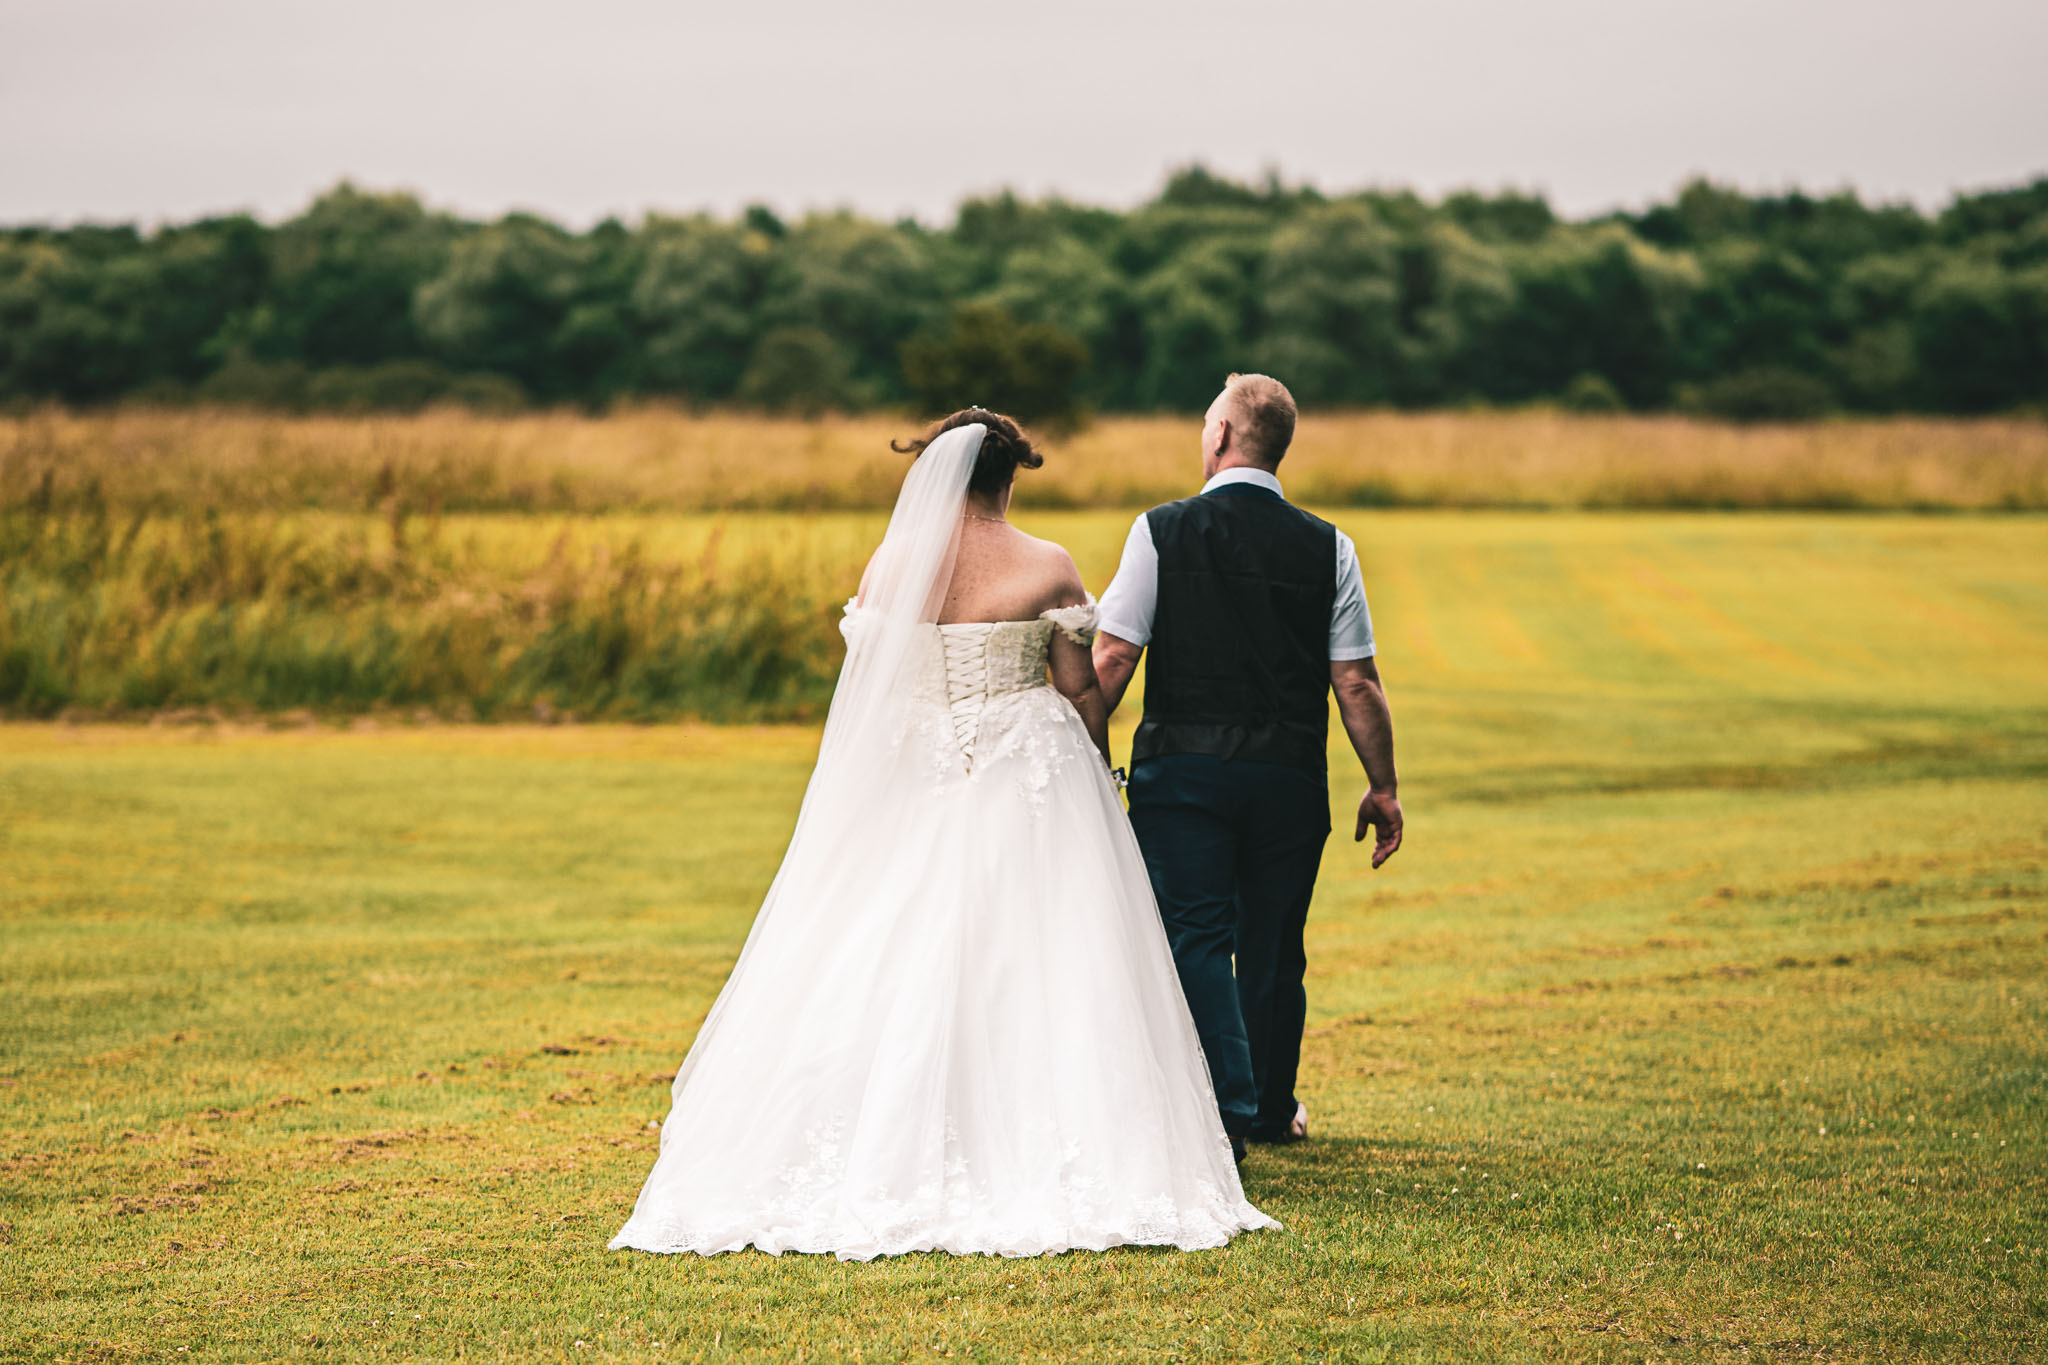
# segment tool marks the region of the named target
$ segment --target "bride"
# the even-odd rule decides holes
[[[1107,768],[1106,713],[1089,654],[1096,612],[1066,551],[1021,533],[1004,520],[1015,470],[1043,462],[1010,418],[969,408],[906,449],[920,452],[841,628],[849,643],[813,775],[788,850],[731,975],[677,1075],[657,1161],[612,1249],[712,1254],[748,1247],[864,1258],[920,1251],[1030,1255],[1132,1244],[1217,1247],[1241,1230],[1278,1226],[1246,1201],[1139,852]]]

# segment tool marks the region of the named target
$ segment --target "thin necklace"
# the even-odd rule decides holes
[[[994,517],[971,513],[962,513],[963,518],[1000,524],[1006,524],[1004,517],[998,516]]]

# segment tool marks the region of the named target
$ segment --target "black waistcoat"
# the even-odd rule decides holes
[[[1328,638],[1335,593],[1336,529],[1259,486],[1235,484],[1153,509],[1147,517],[1159,564],[1159,591],[1146,668],[1144,715],[1134,738],[1133,762],[1169,753],[1195,753],[1281,764],[1322,773],[1326,768],[1329,669]]]

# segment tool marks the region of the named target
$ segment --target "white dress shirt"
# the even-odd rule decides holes
[[[1158,592],[1158,557],[1146,515],[1139,515],[1129,533],[1115,578],[1099,600],[1100,630],[1141,647],[1150,643],[1155,618]],[[1332,662],[1370,658],[1377,652],[1355,544],[1342,530],[1336,530],[1336,590],[1329,631],[1328,650]],[[1279,479],[1269,471],[1241,466],[1222,470],[1205,484],[1202,493],[1230,484],[1247,483],[1283,496]]]

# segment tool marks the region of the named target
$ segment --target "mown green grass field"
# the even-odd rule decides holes
[[[2037,1361],[2048,1349],[2048,523],[2039,517],[1338,512],[1361,547],[1397,723],[1409,843],[1380,873],[1350,843],[1332,843],[1310,925],[1309,1144],[1252,1154],[1248,1193],[1286,1226],[1204,1254],[1132,1250],[1031,1260],[669,1259],[605,1251],[652,1158],[671,1076],[736,952],[795,816],[817,731],[791,727],[7,724],[0,745],[0,1356],[37,1359],[535,1356],[564,1359],[1733,1360]],[[1041,512],[1026,527],[1068,542],[1098,591],[1113,568],[1126,514]],[[872,515],[735,519],[730,533],[855,546],[878,523]],[[1334,753],[1340,831],[1360,790],[1354,764]],[[694,544],[712,523],[675,516],[659,533]]]

